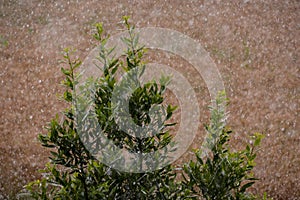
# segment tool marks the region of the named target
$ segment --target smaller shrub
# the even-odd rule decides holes
[[[230,139],[231,130],[225,126],[226,124],[226,117],[225,109],[227,102],[225,98],[225,93],[220,93],[220,96],[216,99],[214,107],[211,107],[211,115],[210,124],[205,127],[208,134],[208,136],[203,146],[204,148],[195,150],[196,161],[191,161],[184,166],[184,171],[187,175],[185,182],[186,186],[197,195],[201,195],[208,200],[220,199],[224,200],[226,199],[230,200],[235,199],[255,199],[255,197],[245,191],[255,183],[256,179],[251,171],[255,165],[254,160],[256,156],[253,149],[259,145],[264,135],[257,133],[253,136],[254,141],[252,145],[248,144],[244,150],[234,152],[230,150],[228,143]]]

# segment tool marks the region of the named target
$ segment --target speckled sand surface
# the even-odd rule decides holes
[[[267,0],[263,1],[246,0],[242,1],[195,1],[191,0],[179,1],[142,0],[138,1],[107,1],[73,0],[69,1],[3,0],[0,3],[0,147],[0,199],[7,199],[20,190],[25,183],[38,177],[37,169],[42,168],[48,155],[36,140],[37,133],[43,132],[43,126],[65,107],[57,98],[57,94],[64,90],[59,84],[63,78],[59,70],[61,66],[58,62],[63,47],[72,46],[79,50],[75,54],[83,60],[94,46],[91,35],[92,23],[103,22],[107,31],[112,34],[120,32],[119,27],[115,26],[123,15],[130,15],[133,22],[139,27],[162,27],[177,30],[191,37],[203,46],[215,62],[222,76],[227,93],[232,102],[228,109],[230,113],[229,124],[235,131],[233,145],[236,149],[242,144],[247,134],[261,132],[266,135],[258,155],[255,173],[261,180],[251,189],[259,194],[265,191],[275,199],[300,199],[300,146],[299,119],[300,81],[299,73],[300,1]],[[206,101],[200,109],[204,109],[210,99],[204,85],[201,86],[203,93],[198,97]],[[203,130],[198,132],[200,144]],[[155,57],[160,59],[161,54]]]

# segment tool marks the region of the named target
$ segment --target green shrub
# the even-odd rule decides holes
[[[81,140],[88,136],[88,132],[81,138],[78,130],[85,127],[89,121],[80,124],[76,124],[76,119],[75,112],[79,113],[79,120],[82,120],[82,113],[86,115],[85,104],[79,104],[79,107],[72,107],[65,111],[63,123],[59,123],[57,118],[52,121],[49,126],[47,135],[39,135],[39,139],[44,147],[55,149],[51,153],[51,161],[43,172],[46,178],[28,184],[26,188],[35,199],[147,199],[151,198],[158,199],[176,198],[178,194],[177,186],[175,182],[176,175],[173,171],[170,165],[153,172],[133,173],[120,172],[111,167],[99,162],[86,148]],[[130,135],[119,129],[112,115],[113,115],[111,100],[116,81],[116,72],[122,68],[125,72],[139,67],[142,68],[146,66],[141,59],[145,51],[144,47],[139,47],[137,41],[137,37],[133,32],[134,28],[129,25],[128,18],[124,18],[125,25],[128,29],[130,37],[124,39],[129,48],[125,54],[125,62],[118,58],[110,58],[111,50],[104,47],[108,38],[103,36],[103,29],[101,24],[96,25],[97,31],[94,36],[100,42],[100,49],[99,58],[103,65],[103,75],[99,78],[91,81],[87,84],[94,84],[96,89],[94,103],[98,121],[104,135],[111,140],[119,147],[134,152],[150,152],[164,147],[171,142],[172,138],[169,132],[165,127],[173,125],[165,122],[171,117],[175,107],[170,105],[165,108],[166,118],[160,120],[164,125],[153,136],[144,138],[137,137]],[[130,99],[129,106],[130,114],[136,124],[141,125],[146,125],[150,123],[149,110],[153,104],[157,105],[163,103],[163,95],[166,88],[166,82],[161,81],[160,84],[153,82],[146,83],[135,90]],[[64,56],[65,60],[68,65],[66,69],[61,69],[66,78],[63,82],[67,89],[63,95],[65,101],[71,103],[75,100],[80,101],[80,97],[74,97],[74,90],[79,78],[75,71],[82,63],[78,60],[72,61],[70,57],[70,49],[65,49]],[[138,160],[133,167],[141,167],[143,160]],[[90,87],[85,86],[80,89],[83,93]],[[97,145],[101,148],[104,144],[98,141]],[[92,125],[88,124],[89,129],[96,128]],[[118,162],[124,162],[121,157]]]
[[[137,158],[132,166],[132,172],[124,172],[116,170],[113,163],[106,165],[102,161],[114,157],[117,164],[124,164],[124,158],[118,154],[102,155],[101,160],[88,150],[84,143],[96,138],[98,133],[94,135],[88,131],[102,129],[101,133],[115,144],[118,148],[133,152],[141,152],[145,153],[154,152],[173,143],[172,137],[167,128],[173,125],[166,122],[171,118],[176,107],[171,105],[163,106],[165,89],[169,79],[162,77],[159,83],[154,81],[142,84],[136,79],[139,86],[132,94],[129,101],[129,113],[135,124],[142,126],[152,123],[148,112],[154,105],[161,105],[162,110],[154,122],[159,126],[152,135],[144,138],[139,137],[141,133],[131,129],[124,131],[118,127],[119,123],[125,123],[114,118],[114,106],[125,106],[121,105],[112,105],[111,101],[117,81],[117,73],[121,71],[126,72],[138,69],[134,75],[138,77],[142,75],[145,64],[142,59],[146,49],[138,44],[138,37],[134,32],[134,28],[128,22],[128,18],[124,16],[124,23],[130,36],[123,39],[128,48],[122,59],[112,57],[113,49],[104,48],[109,37],[104,37],[104,32],[101,24],[96,24],[96,32],[93,37],[99,42],[99,60],[103,63],[101,77],[90,79],[82,87],[76,87],[80,80],[80,74],[76,74],[76,70],[82,63],[78,60],[72,60],[70,49],[65,49],[63,56],[68,67],[60,69],[65,76],[64,84],[67,89],[61,97],[71,105],[64,113],[63,121],[59,123],[58,116],[52,120],[48,127],[48,135],[39,134],[38,138],[44,147],[51,149],[50,161],[41,172],[44,177],[26,185],[26,192],[19,195],[20,198],[39,199],[185,199],[255,199],[253,195],[246,193],[247,188],[251,186],[256,180],[251,172],[254,165],[255,154],[253,150],[260,142],[262,136],[258,134],[255,135],[254,145],[247,145],[245,150],[237,152],[230,151],[228,144],[231,131],[225,127],[225,121],[226,115],[224,110],[226,102],[224,95],[220,95],[211,109],[211,122],[206,128],[208,136],[204,146],[206,151],[200,148],[195,151],[196,160],[184,165],[182,173],[184,177],[183,182],[176,178],[177,174],[170,163],[159,169],[141,172],[144,163],[148,163],[146,158]],[[93,107],[96,115],[97,123],[95,124],[84,118],[91,114],[83,97],[93,95]],[[97,140],[90,145],[94,145],[97,151],[106,147],[107,143],[101,140]],[[79,95],[73,91],[80,89]],[[164,158],[156,162],[165,162]],[[134,173],[137,169],[141,173]],[[80,103],[74,106],[74,102]],[[132,131],[132,135],[127,133]]]
[[[200,193],[204,198],[209,200],[218,199],[226,199],[230,200],[235,199],[255,199],[254,196],[246,192],[247,188],[254,184],[256,179],[251,171],[255,165],[254,160],[256,156],[253,149],[259,145],[263,135],[256,133],[253,137],[254,141],[252,145],[247,145],[244,150],[234,152],[230,150],[228,143],[230,138],[229,137],[232,132],[229,128],[226,127],[226,120],[225,105],[227,101],[224,94],[221,93],[215,103],[215,107],[211,107],[211,115],[210,124],[206,128],[208,135],[207,139],[203,145],[204,149],[198,149],[195,151],[196,161],[191,161],[184,166],[184,170],[188,177],[184,183],[196,194]]]

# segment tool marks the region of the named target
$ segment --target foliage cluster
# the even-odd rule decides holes
[[[48,135],[39,134],[38,138],[44,147],[51,149],[50,161],[42,172],[42,178],[26,185],[26,192],[20,194],[19,198],[41,199],[163,199],[256,199],[254,195],[247,193],[247,189],[257,180],[251,172],[254,166],[255,153],[254,148],[258,146],[262,137],[260,134],[255,134],[253,145],[247,145],[244,150],[236,152],[231,151],[228,145],[231,132],[225,125],[226,115],[224,108],[227,101],[222,92],[211,108],[211,122],[206,127],[209,136],[205,144],[206,149],[195,149],[195,160],[183,165],[181,173],[185,179],[180,180],[176,177],[178,173],[171,164],[159,169],[139,173],[118,171],[111,165],[107,165],[97,159],[86,147],[83,143],[85,137],[88,141],[95,136],[88,132],[96,126],[88,121],[78,124],[78,113],[90,114],[83,103],[80,107],[73,106],[74,101],[80,101],[80,97],[75,96],[75,90],[79,89],[84,92],[87,86],[76,87],[81,74],[76,74],[76,70],[81,64],[80,60],[72,60],[70,49],[65,49],[63,57],[68,68],[61,69],[65,77],[63,84],[67,87],[62,98],[71,105],[64,113],[63,119],[60,123],[58,117],[52,120],[48,127]],[[144,47],[139,45],[138,38],[134,31],[134,27],[129,24],[128,17],[124,17],[124,24],[129,34],[128,38],[123,39],[128,47],[122,58],[114,58],[112,49],[105,48],[108,39],[105,35],[101,24],[96,24],[96,32],[93,37],[99,42],[99,59],[103,65],[101,68],[102,76],[89,81],[95,90],[89,91],[88,95],[94,95],[93,103],[98,125],[103,135],[113,142],[119,148],[132,152],[154,152],[165,147],[173,141],[169,128],[175,125],[168,122],[177,107],[172,105],[164,105],[164,93],[169,80],[162,76],[160,83],[154,81],[142,84],[138,81],[138,86],[131,96],[129,102],[129,111],[134,123],[140,126],[146,126],[153,122],[148,111],[156,105],[160,105],[160,109],[156,132],[148,137],[142,138],[133,129],[131,134],[119,128],[119,121],[114,117],[113,110],[116,105],[112,105],[111,100],[117,81],[117,74],[121,71],[125,73],[134,69],[138,69],[135,77],[140,77],[146,65],[141,59],[146,51]],[[141,169],[147,161],[142,158],[134,162],[133,169]],[[106,145],[105,141],[98,141],[92,144],[101,150]],[[116,162],[122,163],[125,159],[116,155]],[[79,132],[87,129],[83,139]],[[84,116],[79,114],[79,121],[84,121]],[[157,162],[164,162],[164,160],[157,160]]]

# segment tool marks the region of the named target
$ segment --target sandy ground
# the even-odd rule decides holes
[[[94,22],[103,22],[107,31],[112,34],[120,32],[117,24],[123,15],[131,15],[134,23],[139,27],[163,27],[179,31],[189,36],[201,44],[211,55],[222,75],[228,97],[231,98],[229,124],[235,131],[233,138],[236,143],[236,148],[244,142],[246,135],[259,131],[266,135],[258,155],[255,173],[261,180],[251,189],[259,194],[265,191],[275,199],[300,199],[300,166],[299,99],[300,90],[299,73],[300,1],[290,1],[273,0],[257,1],[253,0],[233,1],[203,1],[199,0],[175,1],[150,0],[132,1],[108,1],[72,0],[68,1],[2,0],[0,4],[0,116],[0,199],[14,199],[14,195],[28,182],[38,177],[38,169],[43,167],[48,155],[36,140],[37,133],[45,132],[43,127],[64,108],[64,104],[56,97],[63,89],[59,84],[62,79],[59,62],[61,49],[71,45],[78,50],[75,55],[83,59],[87,56],[95,44],[90,34]],[[204,87],[202,100],[208,101],[209,97]]]

